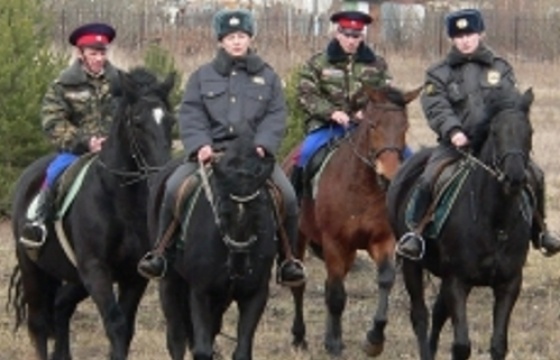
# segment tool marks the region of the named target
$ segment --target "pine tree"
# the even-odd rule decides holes
[[[11,188],[24,167],[41,155],[51,150],[41,130],[39,113],[41,100],[49,83],[54,79],[65,63],[64,57],[55,55],[50,50],[50,45],[48,15],[39,0],[3,0],[0,12],[0,89],[0,170],[0,211],[5,212],[9,202]]]

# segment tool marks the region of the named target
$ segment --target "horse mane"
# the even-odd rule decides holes
[[[166,108],[171,108],[167,94],[162,89],[160,85],[159,80],[155,73],[143,66],[138,66],[120,74],[127,76],[128,80],[135,84],[136,91],[139,96],[154,94],[165,102]],[[123,96],[124,94],[121,77],[120,76],[111,83],[111,92],[113,96],[118,98]],[[173,72],[172,76],[176,76]]]
[[[388,100],[392,103],[399,106],[400,107],[405,107],[406,105],[406,100],[404,96],[404,93],[399,89],[395,87],[388,85],[386,86],[385,86],[380,89],[385,95]]]
[[[253,133],[245,135],[240,135],[232,141],[225,152],[220,158],[214,167],[221,192],[241,196],[248,196],[261,188],[270,177],[274,168],[275,160],[273,156],[267,154],[265,157],[260,157],[256,151]]]
[[[497,115],[506,110],[517,111],[526,114],[528,113],[530,104],[520,91],[514,87],[507,87],[505,88],[495,88],[491,90],[484,100],[484,119],[475,126],[471,135],[472,145],[474,149],[480,149],[487,137],[491,124],[495,120]]]

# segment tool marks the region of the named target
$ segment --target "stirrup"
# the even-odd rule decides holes
[[[417,261],[423,258],[425,253],[425,240],[421,235],[414,232],[407,232],[398,240],[396,250],[397,254],[405,258],[415,261]],[[412,239],[416,238],[420,240],[420,248],[421,246],[420,254],[416,257],[405,253],[401,251],[399,245],[403,245],[407,242],[412,240]]]
[[[167,262],[168,264],[167,260],[164,256],[160,255],[158,256],[162,258],[163,264],[163,270],[159,276],[154,275],[150,273],[145,272],[141,267],[140,264],[144,261],[149,261],[150,257],[151,258],[156,256],[150,251],[141,258],[137,265],[137,271],[140,275],[149,280],[156,279],[158,280],[162,278],[166,275],[168,267]]]
[[[36,241],[20,236],[19,241],[26,249],[31,250],[35,250],[40,248],[45,244],[47,235],[47,229],[44,223],[41,223],[36,221],[32,223],[28,226],[40,228],[42,235],[40,241]]]
[[[306,281],[307,277],[307,273],[306,268],[302,261],[293,257],[292,259],[286,259],[278,266],[277,271],[277,283],[283,286],[292,287],[298,287],[304,285]],[[293,263],[297,265],[302,269],[303,273],[303,278],[299,280],[293,281],[281,281],[282,275],[282,270],[289,262]]]

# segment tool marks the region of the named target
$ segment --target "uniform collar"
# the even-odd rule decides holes
[[[327,58],[330,63],[347,62],[350,58],[348,54],[346,54],[337,39],[332,39],[328,44],[326,52]],[[376,61],[376,56],[371,48],[367,46],[362,42],[359,46],[356,53],[352,56],[355,62],[364,63],[370,63]]]
[[[494,55],[492,51],[485,45],[481,44],[475,52],[471,54],[464,54],[459,51],[455,46],[452,47],[447,57],[447,61],[451,67],[461,65],[465,63],[472,62],[481,64],[486,65],[492,65],[494,59]]]
[[[259,73],[265,65],[264,61],[250,49],[246,56],[239,58],[233,58],[223,49],[219,49],[215,57],[212,62],[212,66],[220,75],[225,76],[229,75],[233,69],[238,69],[243,70],[250,74]]]
[[[88,82],[88,73],[84,69],[80,61],[77,58],[72,65],[63,71],[59,77],[58,82],[63,83],[61,84],[76,85],[82,84]],[[115,78],[118,76],[117,69],[108,62],[107,62],[104,69],[102,74],[95,78],[106,78],[110,80]]]

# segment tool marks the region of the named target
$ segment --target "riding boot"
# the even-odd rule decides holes
[[[290,182],[291,182],[296,194],[296,196],[298,200],[298,204],[301,204],[301,202],[303,195],[304,182],[303,177],[303,171],[304,173],[303,167],[298,166],[294,165],[292,169],[292,172],[290,178]]]
[[[305,267],[301,261],[293,257],[288,257],[285,251],[283,241],[279,241],[278,249],[277,270],[277,282],[282,285],[293,287],[301,286],[306,281],[306,272]],[[292,215],[287,215],[284,223],[284,227],[286,231],[286,234],[290,243],[292,254],[297,250],[297,242],[298,220],[297,214]]]
[[[168,231],[173,231],[176,229],[171,229],[174,221],[174,215],[172,209],[162,205],[159,216],[157,239],[156,243],[151,251],[144,255],[137,265],[138,272],[147,279],[162,278],[165,274],[167,270],[168,262],[173,254],[174,248],[173,236],[171,234],[170,244],[161,244],[165,236]]]
[[[28,251],[36,252],[46,241],[47,233],[46,222],[51,220],[53,209],[53,192],[48,186],[44,186],[39,192],[37,200],[37,206],[34,217],[27,220],[23,227],[19,241]]]
[[[539,169],[533,169],[531,175],[534,176],[535,183],[533,187],[535,191],[536,203],[538,214],[535,215],[541,219],[534,219],[533,224],[533,228],[532,241],[534,248],[541,250],[545,256],[552,256],[560,252],[560,240],[548,231],[545,220],[545,195],[544,178],[535,173]]]
[[[405,233],[399,240],[397,244],[397,253],[410,259],[417,260],[423,256],[425,246],[423,237],[421,235],[422,229],[417,229],[425,216],[431,203],[432,195],[429,187],[423,186],[418,186],[415,196],[415,202],[413,210],[412,219],[411,219],[414,229],[413,231]]]

